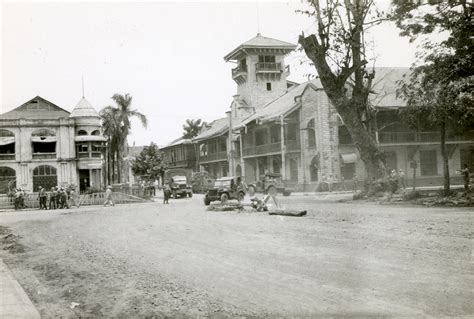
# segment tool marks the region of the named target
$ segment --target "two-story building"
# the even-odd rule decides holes
[[[192,143],[191,139],[178,138],[160,149],[163,153],[163,157],[165,161],[168,165],[169,170],[170,170],[181,175],[185,175],[190,177],[192,173],[198,170],[196,166],[196,145]]]
[[[6,193],[9,182],[30,191],[37,191],[39,186],[49,188],[59,185],[76,185],[82,191],[90,187],[103,188],[102,163],[102,152],[105,140],[100,131],[101,124],[100,117],[96,111],[85,98],[81,99],[74,109],[70,112],[38,96],[10,111],[0,115],[0,193]]]
[[[365,179],[365,170],[359,155],[341,118],[331,104],[318,79],[299,84],[286,80],[290,70],[285,64],[284,57],[295,49],[296,45],[258,35],[225,55],[224,59],[236,64],[231,73],[232,79],[237,83],[237,93],[234,97],[225,117],[212,122],[210,127],[192,140],[197,163],[194,169],[204,170],[216,177],[232,175],[245,176],[247,181],[255,181],[266,172],[281,173],[285,182],[299,190],[314,191],[320,183],[329,179],[350,181],[356,177],[360,180]],[[442,164],[438,132],[434,129],[430,131],[413,131],[403,124],[399,116],[399,110],[405,106],[404,101],[396,97],[397,82],[410,70],[406,68],[377,68],[370,97],[370,106],[376,110],[376,139],[386,154],[387,169],[404,170],[408,181],[413,177],[413,170],[417,180],[417,185],[440,185],[442,180]],[[448,134],[449,163],[454,182],[461,177],[454,174],[466,162],[474,171],[474,130],[460,135]]]

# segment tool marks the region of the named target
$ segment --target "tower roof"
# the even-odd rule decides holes
[[[292,51],[296,48],[296,45],[276,39],[265,37],[258,33],[255,37],[245,42],[226,55],[224,58],[225,61],[233,60],[237,58],[241,54],[243,50],[248,49],[272,49],[281,50],[284,54],[288,53]]]
[[[91,117],[100,118],[99,114],[97,112],[91,104],[83,97],[82,98],[75,107],[72,111],[71,115],[70,116],[71,118],[82,117]]]

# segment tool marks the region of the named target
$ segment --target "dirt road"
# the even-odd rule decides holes
[[[25,253],[11,253],[3,249],[0,254],[43,316],[109,316],[130,317],[153,316],[207,316],[222,317],[245,316],[269,317],[280,316],[290,317],[341,316],[468,317],[474,315],[473,216],[473,209],[446,209],[354,203],[349,204],[324,202],[311,197],[292,196],[283,200],[286,206],[295,205],[309,212],[304,218],[273,216],[262,213],[206,212],[200,196],[191,199],[175,200],[166,205],[159,203],[125,205],[105,208],[93,207],[67,210],[0,213],[0,225],[8,227],[4,232],[13,233],[24,247]]]

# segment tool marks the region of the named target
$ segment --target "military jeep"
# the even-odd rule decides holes
[[[256,192],[272,195],[270,196],[275,196],[279,193],[283,193],[283,196],[289,196],[292,190],[284,185],[281,174],[277,173],[268,173],[261,175],[260,180],[259,180],[248,185],[248,192],[251,197]]]
[[[240,201],[244,199],[245,193],[240,177],[224,177],[215,180],[213,187],[208,190],[205,195],[204,199],[204,203],[207,207],[213,201],[221,201],[221,203],[225,203],[229,200],[236,199]]]

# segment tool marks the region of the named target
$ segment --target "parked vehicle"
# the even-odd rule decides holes
[[[169,185],[171,190],[171,194],[172,198],[178,198],[178,195],[180,198],[184,198],[187,196],[191,198],[193,194],[191,185],[188,184],[186,176],[173,176],[170,181]]]
[[[291,193],[291,189],[286,187],[285,186],[280,173],[267,173],[261,176],[260,180],[252,183],[248,184],[248,193],[253,194],[256,192],[272,195],[270,196],[275,196],[279,193],[281,193],[285,196],[289,196]]]
[[[236,199],[240,201],[244,199],[245,195],[245,192],[241,182],[241,177],[226,177],[215,180],[213,187],[206,192],[204,199],[204,203],[207,207],[212,201],[216,201],[220,200],[222,204],[229,200]]]

